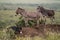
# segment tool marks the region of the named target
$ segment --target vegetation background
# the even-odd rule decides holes
[[[16,18],[15,14],[17,14],[15,12],[18,7],[24,8],[24,9],[28,11],[28,10],[31,11],[35,11],[37,7],[38,5],[39,7],[39,5],[44,7],[48,9],[53,9],[55,12],[55,24],[60,24],[60,4],[58,3],[44,4],[24,4],[20,3],[20,4],[6,3],[0,3],[0,40],[60,40],[60,32],[59,34],[55,33],[48,33],[50,34],[45,37],[47,38],[42,38],[37,36],[32,38],[30,37],[16,37],[16,39],[13,38],[15,38],[14,34],[15,35],[13,30],[10,30],[7,32],[6,33],[7,29],[8,28],[12,26],[15,26],[17,22],[18,23],[20,21],[19,17],[21,16],[17,16]],[[47,17],[47,25],[48,23],[49,25],[50,21]]]

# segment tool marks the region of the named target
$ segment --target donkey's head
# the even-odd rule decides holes
[[[44,11],[44,8],[42,6],[38,6],[37,8],[38,12],[40,12]]]
[[[19,13],[21,16],[24,11],[25,13],[25,10],[21,8],[18,8],[16,11],[16,15],[15,15],[16,17]]]

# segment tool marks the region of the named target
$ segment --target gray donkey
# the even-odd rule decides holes
[[[40,13],[36,12],[28,12],[25,10],[21,8],[18,8],[16,11],[16,15],[15,15],[16,17],[19,13],[22,17],[23,15],[24,22],[25,20],[25,24],[27,27],[28,23],[28,20],[36,20],[37,22],[37,27],[39,25],[39,21],[42,17],[43,18],[41,13],[39,12]]]

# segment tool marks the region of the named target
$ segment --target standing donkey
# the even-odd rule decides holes
[[[36,20],[37,22],[37,27],[39,24],[39,20],[42,16],[42,14],[37,12],[28,12],[25,10],[21,8],[18,8],[16,11],[16,15],[15,15],[16,17],[19,13],[22,17],[23,15],[24,22],[25,20],[25,24],[27,27],[28,23],[28,20]]]
[[[52,21],[53,22],[55,18],[54,16],[55,14],[54,10],[49,10],[44,8],[40,6],[37,7],[37,9],[39,13],[40,11],[45,19],[45,23],[46,21],[46,17],[50,18]]]

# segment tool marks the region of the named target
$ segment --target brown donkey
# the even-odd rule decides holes
[[[36,20],[38,25],[37,26],[39,25],[39,20],[42,16],[42,14],[38,12],[28,12],[25,10],[21,8],[18,8],[16,11],[16,17],[19,13],[22,17],[23,15],[23,18],[27,27],[28,23],[28,20]]]
[[[52,21],[53,22],[55,18],[54,16],[55,14],[54,10],[49,10],[44,8],[40,6],[37,7],[38,12],[41,12],[43,16],[44,18],[45,16],[45,20],[46,22],[46,17],[50,18]]]

